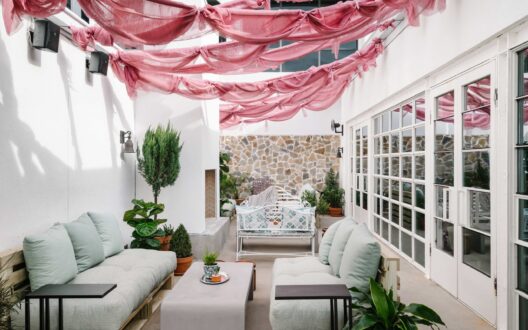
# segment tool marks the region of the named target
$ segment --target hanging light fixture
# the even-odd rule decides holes
[[[343,126],[339,123],[334,120],[332,120],[331,123],[331,130],[335,132],[336,133],[341,133],[342,136],[343,134]]]
[[[131,139],[131,131],[120,131],[120,142],[123,146],[124,143],[124,153],[135,153],[134,147],[133,143]],[[126,142],[125,140],[126,137]]]
[[[342,158],[342,155],[344,151],[343,147],[338,147],[337,152],[337,158]]]

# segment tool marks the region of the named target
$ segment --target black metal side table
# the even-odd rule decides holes
[[[330,330],[338,330],[338,315],[337,300],[343,300],[344,314],[345,325],[348,320],[352,320],[352,298],[349,291],[345,285],[341,284],[334,285],[277,285],[275,288],[275,300],[317,300],[326,299],[330,300],[331,321]]]
[[[118,286],[115,284],[61,284],[57,285],[47,285],[25,295],[25,329],[30,330],[30,299],[39,299],[39,313],[40,329],[50,330],[50,310],[49,299],[58,299],[59,307],[59,330],[63,330],[63,299],[96,298],[102,298]]]

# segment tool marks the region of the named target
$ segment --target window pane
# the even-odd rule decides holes
[[[318,52],[314,52],[306,55],[296,60],[286,62],[282,64],[282,72],[290,72],[303,71],[308,69],[312,66],[318,66],[319,63]],[[284,41],[282,45],[286,45],[291,42]]]
[[[419,212],[415,212],[415,233],[420,236],[423,237],[425,237],[425,225],[426,227],[425,220],[425,216],[423,213]]]
[[[518,144],[528,144],[528,99],[526,99],[518,101],[517,105],[518,113]]]
[[[482,149],[489,148],[490,120],[490,108],[488,107],[483,109],[467,112],[463,114],[463,149]]]
[[[382,157],[382,174],[388,176],[389,174],[389,158],[387,157]]]
[[[381,173],[380,170],[380,158],[374,158],[374,173],[379,175]]]
[[[382,216],[386,219],[390,218],[389,217],[389,202],[387,200],[383,200],[382,203]]]
[[[448,117],[453,116],[454,112],[454,91],[449,92],[438,97],[437,96],[436,103],[436,119],[439,119]]]
[[[425,156],[415,156],[415,179],[421,180],[425,180]]]
[[[412,152],[412,129],[408,129],[403,131],[402,132],[402,152]]]
[[[382,190],[384,198],[385,197],[389,197],[389,188],[390,190],[389,184],[389,180],[387,179],[383,179],[383,190]]]
[[[491,95],[490,86],[490,77],[488,76],[470,84],[465,87],[465,96],[466,110],[471,110],[479,108],[490,105],[490,93]]]
[[[448,188],[440,186],[435,186],[435,199],[436,217],[442,218],[443,219],[447,219],[447,217],[444,213],[444,190]]]
[[[528,49],[526,49],[518,53],[519,62],[518,63],[518,68],[519,73],[518,80],[518,96],[528,95]]]
[[[425,209],[425,185],[417,184],[415,186],[415,206],[420,208]]]
[[[374,134],[379,134],[380,132],[380,123],[381,119],[380,117],[376,117],[374,120]]]
[[[528,200],[519,200],[519,226],[518,230],[519,232],[519,239],[524,241],[528,241]]]
[[[374,218],[373,224],[374,232],[379,235],[380,233],[380,219],[378,218]]]
[[[528,300],[524,299],[523,297],[519,297],[519,314],[518,312],[519,318],[519,330],[528,330]]]
[[[367,193],[363,193],[363,209],[368,210],[368,195]]]
[[[381,181],[379,178],[375,178],[374,181],[374,187],[375,185],[374,189],[375,193],[379,195],[381,191],[380,187]]]
[[[364,139],[362,143],[362,155],[364,156],[368,155],[368,140]]]
[[[439,219],[435,219],[435,244],[436,248],[441,250],[447,253],[453,257],[454,246],[453,241],[454,243],[454,227],[451,223],[443,221]]]
[[[393,130],[399,128],[400,128],[401,115],[400,114],[400,110],[399,108],[391,111],[391,130]]]
[[[415,151],[425,151],[425,126],[420,126],[415,129]]]
[[[382,153],[386,154],[389,153],[389,137],[388,135],[384,135],[383,137],[382,135]]]
[[[362,160],[362,172],[363,174],[367,174],[368,172],[368,159],[367,157],[363,157]]]
[[[381,200],[379,198],[375,198],[375,205],[374,214],[378,215],[382,214],[380,213],[381,211]]]
[[[470,190],[469,193],[470,202],[469,200],[470,214],[470,227],[481,231],[490,232],[490,193],[484,192],[474,191]]]
[[[517,284],[517,289],[522,291],[528,294],[528,248],[521,246],[517,246]]]
[[[402,126],[407,126],[412,125],[412,115],[413,117],[412,108],[412,104],[407,104],[402,106]]]
[[[378,137],[374,138],[374,154],[377,155],[380,153],[380,138],[376,138]]]
[[[435,183],[444,185],[453,186],[454,180],[453,174],[454,170],[454,166],[453,153],[451,152],[445,152],[443,153],[435,153]]]
[[[464,169],[464,187],[472,187],[485,189],[489,189],[489,152],[467,152],[463,153]]]
[[[336,59],[335,55],[333,54],[332,50],[326,49],[320,51],[320,57],[321,65],[328,64],[334,62]]]
[[[391,244],[398,248],[399,246],[399,231],[397,227],[393,226],[391,226]]]
[[[401,157],[401,172],[402,170],[401,176],[405,178],[412,178],[412,157],[410,156],[404,156],[406,157]]]
[[[400,220],[400,207],[399,205],[395,203],[391,203],[391,221],[394,223],[399,224]]]
[[[397,201],[399,201],[400,190],[400,186],[399,181],[395,180],[391,180],[391,198]]]
[[[391,136],[391,152],[394,153],[399,153],[400,151],[400,144],[399,133],[393,133]]]
[[[424,98],[420,98],[415,101],[415,123],[417,123],[417,124],[425,121],[425,100]]]
[[[408,182],[402,182],[402,201],[407,204],[412,205],[412,184]]]
[[[388,241],[389,239],[389,224],[387,222],[383,221],[382,222],[382,237],[386,240]]]
[[[356,206],[361,206],[361,193],[360,191],[356,191]]]
[[[408,229],[406,230],[412,231],[412,210],[408,208],[404,207],[402,207],[402,224],[403,228]]]
[[[521,148],[517,150],[517,192],[520,194],[528,194],[528,149]]]
[[[416,262],[424,267],[425,267],[425,244],[422,242],[416,239],[414,239],[414,259]]]
[[[382,132],[386,132],[390,130],[390,112],[386,111],[388,112],[383,113],[382,116]]]
[[[399,157],[392,157],[391,160],[391,175],[393,176],[397,176],[397,178],[400,174],[399,175],[400,167],[400,162]]]
[[[402,231],[401,234],[401,250],[408,256],[412,258],[412,237],[409,235]]]
[[[490,248],[490,237],[466,228],[463,228],[463,263],[489,276],[490,276],[491,265]]]
[[[454,149],[454,124],[453,117],[449,117],[441,120],[435,121],[435,152],[452,152]]]

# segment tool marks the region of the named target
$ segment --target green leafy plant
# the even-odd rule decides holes
[[[315,191],[305,190],[302,195],[301,198],[302,201],[309,203],[311,207],[316,207],[317,205],[317,198],[316,193]]]
[[[359,296],[359,302],[353,302],[352,305],[355,313],[354,324],[351,329],[348,324],[344,329],[361,330],[410,330],[418,329],[418,325],[423,325],[431,327],[433,329],[439,329],[439,325],[445,325],[439,315],[427,306],[413,303],[408,305],[395,301],[393,295],[393,290],[387,291],[371,277],[369,285],[370,289],[369,292],[363,292],[355,288],[349,289],[354,296]]]
[[[134,206],[132,209],[128,210],[124,213],[123,220],[129,225],[134,228],[132,235],[134,239],[131,243],[132,248],[160,249],[160,242],[154,237],[164,236],[164,231],[157,227],[166,222],[166,219],[157,219],[157,215],[164,211],[164,204],[159,204],[151,202],[146,202],[143,200],[133,199],[132,202]]]
[[[328,214],[329,212],[329,208],[330,206],[327,201],[322,198],[320,198],[316,207],[316,213],[319,214]]]
[[[11,314],[14,310],[14,312],[18,313],[20,308],[20,295],[14,291],[13,286],[9,285],[7,279],[0,275],[0,329],[13,329],[11,322]],[[7,269],[3,268],[0,270],[0,274],[4,274],[7,273]],[[9,262],[6,263],[9,264]]]
[[[177,258],[184,258],[192,256],[192,246],[189,235],[186,229],[183,224],[180,224],[174,233],[171,240],[170,245],[170,250],[176,253]]]
[[[159,126],[153,131],[150,127],[145,134],[142,149],[142,157],[139,148],[137,153],[138,165],[138,170],[145,180],[151,187],[154,198],[154,203],[157,203],[160,192],[162,188],[173,185],[178,177],[180,170],[180,162],[179,158],[182,147],[180,143],[180,134],[173,130],[169,123],[165,128]]]
[[[330,169],[327,173],[325,180],[325,187],[321,195],[321,199],[324,199],[329,205],[329,207],[336,208],[342,208],[344,204],[344,197],[345,193],[344,189],[339,187],[339,175],[335,173],[333,169]]]
[[[166,237],[167,236],[172,236],[174,234],[175,230],[175,229],[172,225],[168,224],[169,225],[165,224],[166,225],[163,225],[162,229]]]
[[[228,175],[230,171],[228,164],[230,162],[231,158],[230,154],[226,152],[220,152],[219,157],[219,163],[220,175],[220,179],[221,179]]]
[[[218,257],[218,254],[214,252],[210,252],[206,251],[207,252],[203,255],[202,259],[204,263],[204,265],[215,265]]]

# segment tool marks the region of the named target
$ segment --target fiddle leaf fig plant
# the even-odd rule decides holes
[[[127,224],[134,228],[132,235],[134,239],[131,243],[131,248],[160,249],[160,242],[154,238],[165,235],[164,231],[158,226],[168,221],[165,219],[157,219],[156,216],[164,211],[164,204],[159,204],[138,199],[133,199],[132,202],[134,206],[131,210],[127,210],[124,214],[123,219]]]

